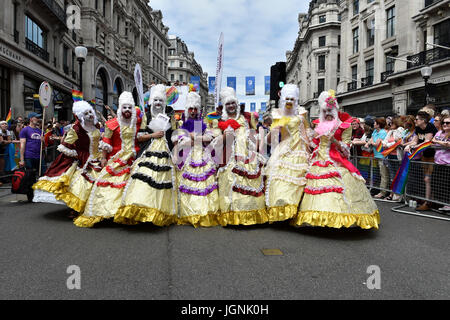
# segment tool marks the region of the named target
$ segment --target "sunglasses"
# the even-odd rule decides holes
[[[447,122],[443,122],[444,125],[450,125],[450,122],[446,121]]]

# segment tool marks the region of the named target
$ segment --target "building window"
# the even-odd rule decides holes
[[[356,65],[351,68],[352,74],[352,83],[356,83],[358,79],[358,70]]]
[[[183,62],[180,62],[179,66],[180,64],[180,68],[183,68],[184,66]]]
[[[435,44],[443,46],[450,47],[450,19],[448,19],[434,26],[434,44]]]
[[[185,81],[183,79],[183,75],[179,75],[179,81],[181,82]]]
[[[27,16],[25,17],[26,29],[26,38],[33,43],[43,49],[46,50],[47,46],[47,35],[32,19]]]
[[[171,81],[175,81],[175,75],[173,74],[171,74]]]
[[[371,85],[373,84],[374,76],[374,59],[372,59],[367,61],[366,62],[366,78],[364,82],[364,85]]]
[[[68,53],[69,49],[68,48],[65,44],[63,47],[63,70],[66,75],[70,74],[69,73],[68,60]]]
[[[323,47],[326,46],[326,36],[321,36],[323,37],[319,37],[319,47]]]
[[[341,46],[341,35],[338,35],[338,46]]]
[[[359,0],[353,0],[353,14],[355,15],[359,14]]]
[[[1,65],[0,66],[0,119],[5,119],[8,113],[11,106],[10,101],[10,70]]]
[[[355,53],[359,52],[359,28],[355,28],[353,31],[353,53]]]
[[[387,38],[393,37],[395,34],[395,7],[393,7],[387,10]]]
[[[370,47],[374,45],[375,35],[375,19],[372,19],[367,22],[367,47]]]
[[[341,22],[342,18],[340,12],[337,17],[338,21]]]
[[[395,60],[387,56],[386,57],[386,71],[392,73],[394,72],[395,64]]]
[[[325,65],[326,57],[325,55],[321,55],[319,56],[318,57],[318,70],[320,71],[324,71],[325,69]]]
[[[341,56],[342,55],[338,54],[337,59],[337,72],[340,72],[340,68],[341,64],[340,60]]]
[[[323,92],[324,90],[325,92],[325,79],[318,79],[318,91],[317,91],[319,94]]]
[[[323,15],[319,16],[319,23],[325,23],[326,21],[326,15]]]

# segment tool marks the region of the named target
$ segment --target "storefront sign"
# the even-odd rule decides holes
[[[437,84],[441,83],[448,82],[450,81],[450,77],[446,76],[443,77],[442,77],[431,79],[429,81],[429,83],[433,84]]]
[[[0,55],[13,61],[17,63],[22,63],[23,61],[23,57],[15,52],[15,51],[6,46],[4,43],[0,43]]]

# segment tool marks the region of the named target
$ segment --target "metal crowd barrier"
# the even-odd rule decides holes
[[[396,207],[392,208],[392,211],[411,215],[443,220],[450,221],[450,212],[446,213],[434,209],[430,210],[440,215],[434,215],[426,213],[420,213],[415,210],[417,200],[425,201],[431,204],[442,206],[450,206],[450,165],[439,165],[434,163],[417,161],[411,161],[405,191],[401,196],[400,201],[391,201],[383,199],[373,199],[377,201],[383,201],[402,204]],[[374,193],[385,192],[387,196],[392,193],[391,185],[402,162],[396,159],[379,159],[354,156],[350,159],[366,180],[366,185],[373,196]],[[386,186],[381,186],[382,178],[382,173],[380,169],[380,161],[387,169]],[[426,197],[426,189],[425,176],[427,172],[430,177],[431,196]],[[405,210],[408,206],[412,211]]]

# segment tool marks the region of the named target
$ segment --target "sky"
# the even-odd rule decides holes
[[[149,4],[153,9],[162,11],[164,25],[169,27],[169,35],[176,35],[185,42],[190,52],[194,52],[196,61],[202,66],[204,72],[208,72],[208,77],[216,75],[218,44],[220,33],[224,32],[224,66],[222,88],[226,86],[226,77],[237,77],[237,94],[239,102],[245,102],[247,111],[250,111],[250,102],[256,102],[259,111],[261,103],[269,101],[269,96],[264,96],[264,76],[270,76],[270,67],[279,61],[286,61],[286,51],[293,49],[299,31],[298,18],[298,13],[307,13],[310,0],[193,0],[189,1],[171,0],[150,0]],[[256,76],[256,96],[245,96],[245,76]]]

